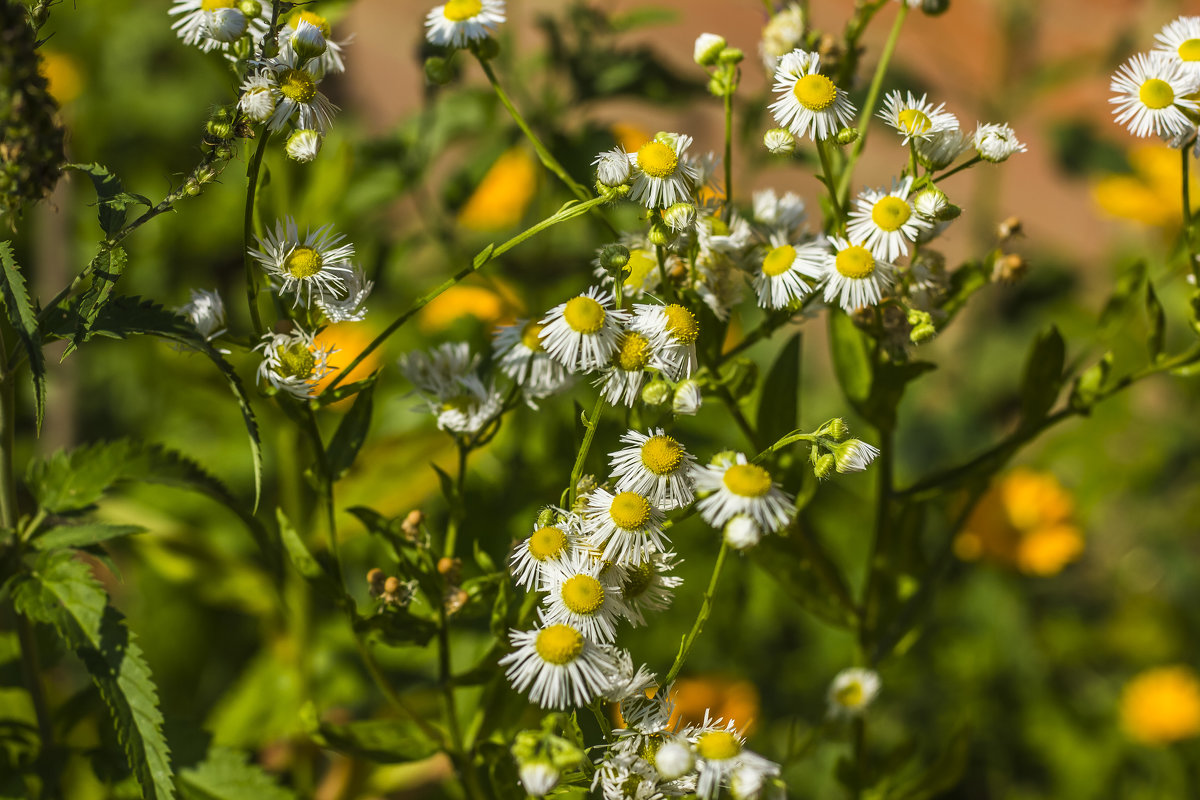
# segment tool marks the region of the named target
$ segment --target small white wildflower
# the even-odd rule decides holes
[[[541,626],[529,631],[510,631],[510,642],[515,650],[499,660],[499,665],[506,668],[506,677],[518,692],[529,692],[530,701],[545,708],[563,708],[585,705],[604,690],[604,674],[614,668],[614,656],[611,649],[600,646],[584,636],[579,629],[567,624],[547,624],[543,617]]]
[[[366,278],[365,271],[359,266],[355,265],[352,270],[344,279],[344,294],[322,292],[316,299],[316,303],[330,323],[357,321],[363,320],[367,313],[364,303],[372,291],[374,283]]]
[[[190,294],[190,302],[178,309],[179,313],[187,318],[206,341],[211,341],[225,332],[225,309],[222,299],[217,291],[191,289]]]
[[[572,371],[590,371],[604,368],[614,356],[621,342],[621,326],[628,321],[628,312],[612,308],[614,301],[611,293],[597,287],[591,287],[584,293],[552,309],[539,323],[543,326],[538,334],[548,355]]]
[[[315,345],[312,335],[297,328],[293,333],[266,334],[263,339],[254,349],[263,353],[263,360],[258,367],[257,376],[259,383],[265,381],[277,390],[286,392],[298,398],[305,399],[314,396],[316,384],[329,373],[328,356],[333,352],[332,348],[320,348]]]
[[[698,501],[697,507],[703,519],[711,526],[722,529],[728,521],[739,515],[747,515],[766,531],[774,532],[784,527],[790,520],[793,510],[791,497],[778,488],[768,470],[749,462],[744,454],[738,453],[729,461],[706,466],[696,471],[695,488],[698,494],[708,494]]]
[[[918,99],[912,92],[902,93],[897,90],[887,94],[884,103],[884,108],[876,115],[904,136],[901,144],[906,147],[912,139],[927,140],[935,135],[946,131],[958,129],[959,125],[956,117],[944,109],[944,103],[935,106],[923,95]]]
[[[703,33],[695,40],[694,49],[694,61],[700,66],[711,66],[715,64],[720,53],[726,46],[726,40],[717,34]]]
[[[764,145],[769,152],[775,155],[791,155],[795,150],[796,145],[795,138],[790,131],[785,128],[772,128],[765,133],[763,140]]]
[[[1198,77],[1178,60],[1158,51],[1147,54],[1137,54],[1119,68],[1112,80],[1110,88],[1116,94],[1109,101],[1116,106],[1114,113],[1118,124],[1126,125],[1132,134],[1139,137],[1178,135],[1194,127],[1184,111],[1196,111],[1200,104],[1188,97],[1198,89]],[[999,160],[983,153],[977,132],[976,145],[982,155],[989,160]],[[1002,126],[987,126],[994,129]]]
[[[314,130],[307,129],[294,131],[286,140],[285,151],[289,158],[300,163],[308,163],[314,160],[320,151],[323,141],[322,135]]]
[[[601,184],[610,188],[620,186],[628,182],[631,172],[631,166],[628,154],[622,148],[618,147],[611,150],[605,151],[597,155],[593,163],[597,172],[597,179]]]
[[[849,717],[862,715],[878,694],[881,687],[879,675],[872,670],[860,668],[849,668],[837,673],[829,688],[828,695],[829,710],[832,717]]]
[[[746,550],[757,545],[762,536],[762,530],[750,516],[742,514],[733,517],[724,527],[724,540],[733,548],[739,550]]]
[[[700,176],[692,161],[686,158],[686,152],[692,141],[690,136],[672,133],[661,133],[643,145],[636,152],[628,155],[632,169],[632,178],[630,199],[652,210],[668,207],[678,202],[688,200]]]
[[[444,4],[433,8],[426,17],[426,38],[431,44],[459,48],[465,47],[472,42],[480,41],[489,37],[498,25],[505,22],[505,3],[501,0],[449,0]]]
[[[353,272],[350,262],[354,255],[353,244],[343,244],[345,236],[332,234],[332,224],[314,230],[308,229],[301,238],[294,218],[288,217],[277,222],[273,232],[268,232],[266,238],[256,237],[259,249],[251,250],[250,254],[270,276],[281,281],[280,294],[294,293],[296,305],[303,299],[308,304],[315,296],[346,292],[344,278]]]
[[[1006,124],[980,124],[975,132],[974,143],[979,156],[990,162],[997,163],[1005,161],[1013,154],[1019,152],[1026,152],[1026,146],[1018,141],[1012,128]]]
[[[854,108],[845,92],[820,72],[820,55],[797,49],[783,57],[775,74],[775,82],[772,89],[779,97],[770,107],[777,123],[787,128],[797,137],[806,137],[818,142],[832,137],[840,130],[853,123]]]
[[[273,75],[268,72],[258,72],[248,76],[241,86],[241,93],[238,103],[239,107],[248,118],[256,122],[265,122],[274,116],[276,106],[273,90]]]
[[[685,380],[676,387],[672,405],[673,412],[677,415],[695,415],[702,405],[702,394],[699,384],[692,380]]]
[[[858,308],[878,305],[882,297],[882,290],[891,285],[894,265],[875,257],[869,249],[861,244],[853,245],[842,237],[827,237],[833,252],[826,252],[823,268],[824,299],[827,304],[836,301],[848,314]]]

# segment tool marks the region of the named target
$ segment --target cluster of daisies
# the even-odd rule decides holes
[[[1111,90],[1116,95],[1110,100],[1115,106],[1116,121],[1138,137],[1158,136],[1173,147],[1182,148],[1197,144],[1198,122],[1200,118],[1200,102],[1196,99],[1200,88],[1200,16],[1179,17],[1165,26],[1156,36],[1157,45],[1151,52],[1135,55],[1118,69],[1111,82]]]
[[[545,509],[530,536],[516,545],[509,559],[511,575],[520,587],[542,594],[538,623],[531,630],[510,632],[511,652],[500,660],[512,685],[541,707],[558,709],[583,706],[598,698],[620,704],[624,727],[616,732],[595,774],[604,797],[698,794],[713,799],[722,787],[738,786],[746,798],[778,773],[778,766],[746,750],[735,725],[718,719],[681,729],[671,723],[670,687],[659,688],[655,678],[644,666],[635,670],[629,653],[615,646],[620,622],[644,626],[649,615],[667,608],[681,579],[671,574],[678,561],[665,530],[666,513],[692,506],[736,548],[752,547],[764,533],[779,531],[788,524],[793,512],[793,500],[774,482],[769,472],[740,453],[722,453],[702,467],[680,441],[657,428],[644,433],[632,429],[620,438],[625,446],[610,454],[610,480],[582,494],[571,510]]]

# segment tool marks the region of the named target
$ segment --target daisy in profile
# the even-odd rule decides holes
[[[1155,37],[1159,44],[1155,47],[1155,52],[1161,52],[1181,64],[1186,74],[1193,79],[1200,80],[1200,16],[1185,16],[1168,23]]]
[[[878,258],[890,262],[908,254],[909,243],[915,242],[927,224],[914,210],[908,200],[914,178],[908,176],[898,184],[893,183],[892,191],[876,190],[866,190],[857,196],[854,210],[850,213],[847,231],[850,240],[860,242]]]
[[[881,684],[878,674],[872,670],[860,668],[850,668],[840,671],[830,685],[828,692],[829,712],[831,716],[841,718],[861,716],[879,693]]]
[[[426,40],[435,45],[462,48],[473,42],[480,41],[489,37],[498,25],[505,22],[505,3],[501,0],[449,0],[444,4],[433,8],[426,17]]]
[[[794,231],[806,218],[806,209],[804,201],[798,194],[789,191],[779,197],[773,189],[764,189],[753,193],[753,219],[755,223],[765,229],[768,236],[773,232],[778,232],[790,237]]]
[[[211,341],[226,332],[225,324],[226,314],[222,299],[217,291],[213,291],[193,289],[189,291],[191,301],[178,309],[178,313],[187,318],[206,341]]]
[[[574,552],[579,543],[578,518],[571,514],[551,525],[536,527],[532,534],[513,549],[509,559],[509,568],[516,584],[531,591],[542,591],[545,585],[544,574],[550,564],[560,562]]]
[[[435,415],[438,428],[455,434],[472,435],[479,433],[500,415],[504,400],[491,381],[486,382],[479,376],[473,373],[459,378],[454,386],[447,392],[428,398],[431,413]]]
[[[522,393],[532,406],[536,408],[536,401],[552,395],[566,388],[571,382],[571,375],[563,365],[548,356],[540,337],[544,325],[534,320],[518,319],[514,324],[498,328],[493,339],[500,370],[521,387]]]
[[[692,137],[675,133],[659,133],[655,138],[645,143],[634,153],[629,154],[632,173],[629,199],[651,210],[670,207],[676,203],[689,200],[699,177],[697,169],[686,156],[686,152],[692,141]]]
[[[928,140],[933,136],[944,131],[954,130],[959,127],[956,116],[944,110],[944,103],[935,106],[923,95],[918,99],[911,91],[904,94],[897,90],[887,94],[884,103],[884,108],[876,115],[904,136],[902,145],[907,146],[912,139]]]
[[[793,512],[792,498],[781,490],[773,481],[769,472],[761,466],[749,463],[744,454],[736,453],[729,457],[722,457],[696,471],[695,487],[698,493],[708,493],[698,503],[698,509],[703,519],[711,526],[720,529],[731,519],[739,515],[746,515],[759,525],[762,530],[770,532],[778,531],[789,523]]]
[[[247,117],[255,122],[266,122],[272,118],[276,109],[273,73],[267,70],[249,74],[240,88],[238,107]]]
[[[514,650],[500,659],[499,664],[506,669],[506,677],[517,691],[529,694],[530,701],[544,708],[564,709],[573,706],[585,706],[605,689],[605,675],[613,669],[615,657],[609,648],[598,645],[584,636],[580,629],[568,624],[550,623],[543,617],[540,626],[528,631],[510,631],[510,642]]]
[[[257,371],[257,378],[260,384],[266,382],[275,389],[304,400],[315,395],[315,387],[329,372],[328,357],[335,351],[331,348],[320,348],[315,345],[312,334],[297,328],[291,333],[280,333],[266,334],[254,349],[264,354]]]
[[[344,293],[324,292],[317,298],[316,303],[329,323],[333,323],[364,320],[367,312],[364,304],[373,289],[374,283],[366,278],[365,271],[355,264],[344,280]]]
[[[827,238],[834,251],[826,251],[823,264],[824,300],[827,304],[836,302],[848,313],[862,307],[877,305],[882,297],[882,290],[891,285],[894,265],[875,257],[871,250],[861,244],[852,244],[844,239],[835,236]]]
[[[215,49],[227,50],[229,44],[248,32],[257,40],[267,31],[267,25],[261,16],[250,21],[237,6],[235,0],[175,0],[167,14],[178,17],[171,26],[185,44],[197,46],[207,53]]]
[[[957,129],[948,129],[934,134],[926,138],[916,138],[915,149],[918,161],[927,168],[933,170],[945,169],[964,153],[973,148],[973,138],[970,133]]]
[[[595,384],[601,387],[601,393],[608,402],[614,405],[623,404],[631,408],[639,395],[654,354],[650,339],[638,332],[630,330],[622,333],[611,361]]]
[[[762,780],[778,775],[781,769],[778,765],[745,748],[744,739],[733,722],[711,717],[707,711],[702,725],[688,728],[683,733],[692,743],[696,756],[696,768],[699,774],[696,795],[703,800],[716,800],[722,787],[728,787],[731,776],[736,771],[754,771]]]
[[[652,553],[649,558],[639,564],[625,567],[621,585],[622,597],[626,610],[626,618],[635,628],[646,624],[645,615],[650,612],[659,612],[669,607],[673,599],[673,590],[683,583],[683,578],[670,574],[676,565],[676,554],[672,552]]]
[[[820,56],[816,53],[797,49],[783,57],[776,72],[773,90],[780,96],[770,107],[778,125],[788,128],[796,137],[807,137],[819,142],[832,137],[840,130],[853,123],[854,109],[845,91],[837,87],[830,79],[819,72]]]
[[[1026,152],[1026,146],[1018,140],[1012,128],[1006,124],[980,124],[974,135],[974,144],[980,158],[993,163],[999,163],[1005,161],[1013,154],[1019,152]]]
[[[821,276],[821,266],[825,251],[823,244],[812,242],[796,245],[788,242],[780,233],[771,234],[770,242],[761,259],[761,266],[755,274],[753,285],[761,308],[784,309],[811,292],[812,286],[804,279],[815,280]]]
[[[621,326],[627,322],[628,312],[612,309],[614,302],[611,294],[597,287],[591,287],[582,294],[552,309],[540,322],[542,326],[539,337],[548,355],[573,372],[598,370],[608,365],[620,344]]]
[[[616,639],[616,621],[625,615],[620,588],[600,579],[601,573],[607,567],[586,551],[578,550],[549,565],[544,574],[544,588],[547,592],[544,602],[544,617],[547,622],[567,624],[583,633],[588,639],[603,644],[610,644]]]
[[[301,9],[294,12],[280,31],[279,42],[282,54],[287,57],[293,49],[293,40],[299,32],[303,22],[317,29],[325,44],[325,49],[316,59],[315,71],[319,74],[334,73],[341,73],[345,71],[343,52],[348,41],[336,42],[331,38],[332,32],[328,19],[309,10]]]
[[[692,474],[696,467],[695,459],[682,444],[659,428],[651,431],[650,436],[631,429],[619,439],[629,446],[611,453],[612,478],[616,479],[616,488],[621,491],[631,491],[646,497],[651,503],[665,511],[690,505],[694,498],[692,486]]]
[[[651,365],[659,369],[670,378],[676,381],[689,378],[698,367],[696,344],[700,331],[699,323],[694,314],[684,306],[677,304],[660,305],[648,304],[638,304],[633,307],[633,320],[630,324],[631,330],[649,338],[652,348]]]
[[[1197,90],[1197,80],[1180,61],[1158,52],[1147,54],[1137,54],[1118,69],[1111,82],[1111,91],[1117,95],[1111,98],[1117,123],[1126,125],[1131,133],[1139,137],[1154,135],[1169,137],[1180,135],[1193,126],[1183,109],[1197,110],[1197,102],[1186,97]]]
[[[344,236],[332,234],[332,225],[326,225],[314,231],[308,228],[302,238],[294,218],[289,217],[277,222],[273,232],[268,232],[266,238],[256,237],[258,248],[249,253],[270,276],[280,281],[280,294],[295,293],[294,306],[303,299],[306,305],[315,297],[332,294],[341,296],[346,294],[345,278],[354,272],[350,261],[354,255],[353,244],[343,244]]]
[[[275,105],[275,111],[268,124],[270,131],[278,131],[294,121],[298,129],[314,130],[322,135],[327,132],[338,109],[318,88],[319,75],[303,64],[299,56],[294,52],[288,57],[279,57],[270,62],[267,69],[274,74],[271,89]]]
[[[399,367],[411,383],[420,391],[427,394],[442,394],[450,392],[459,379],[471,374],[479,363],[478,354],[472,354],[467,342],[458,343],[442,343],[428,352],[416,351],[404,355],[399,362]]]
[[[637,492],[626,490],[613,494],[603,488],[597,488],[589,497],[581,528],[588,546],[600,552],[600,559],[620,565],[636,564],[645,560],[653,553],[663,551],[666,543],[661,527],[664,517],[663,512],[646,496]]]

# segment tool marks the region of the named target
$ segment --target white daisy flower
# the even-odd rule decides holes
[[[914,141],[918,162],[927,168],[933,170],[945,169],[964,153],[973,148],[974,142],[971,134],[958,129],[950,129],[935,133],[927,138],[919,138]]]
[[[753,242],[754,232],[749,222],[734,210],[728,224],[716,212],[706,213],[700,217],[696,226],[697,241],[700,247],[700,252],[697,256],[697,260],[703,262],[720,255],[735,257],[740,255]]]
[[[630,446],[611,453],[612,478],[616,479],[616,488],[620,491],[630,491],[646,497],[651,503],[665,511],[685,507],[693,501],[692,474],[696,467],[695,457],[689,454],[681,443],[658,428],[647,435],[631,429],[619,439]]]
[[[769,472],[760,466],[749,463],[745,455],[737,452],[731,459],[722,459],[719,463],[707,465],[695,472],[695,488],[698,494],[709,493],[698,501],[698,509],[703,519],[710,525],[719,529],[735,516],[742,515],[750,516],[764,531],[774,532],[787,525],[793,513],[792,498],[775,485]]]
[[[455,434],[468,435],[477,434],[499,415],[503,406],[503,399],[491,381],[485,382],[477,374],[469,374],[457,379],[457,386],[451,391],[429,399],[430,410],[436,416],[438,428]]]
[[[597,180],[603,185],[609,187],[615,187],[623,185],[629,181],[632,169],[629,156],[623,148],[618,147],[598,154],[592,163],[596,170]]]
[[[264,122],[268,120],[274,115],[276,107],[273,90],[274,85],[272,72],[260,71],[247,76],[240,89],[240,94],[238,106],[247,117],[256,122]]]
[[[728,787],[731,775],[737,770],[752,770],[764,778],[777,776],[781,770],[778,765],[745,748],[743,738],[732,721],[724,722],[720,719],[711,719],[707,711],[704,722],[701,726],[685,730],[685,734],[693,744],[696,755],[696,768],[699,774],[696,793],[701,800],[715,800],[723,787]]]
[[[322,75],[329,73],[343,73],[345,69],[343,51],[349,40],[337,42],[331,38],[332,32],[330,23],[326,18],[311,11],[300,9],[293,13],[288,22],[280,31],[279,42],[282,54],[287,57],[294,48],[293,41],[304,24],[310,25],[317,29],[325,44],[325,50],[316,57],[315,73]]]
[[[927,100],[924,94],[918,99],[912,92],[902,93],[897,89],[886,96],[883,108],[876,115],[904,136],[902,145],[907,146],[912,139],[927,140],[939,133],[958,129],[959,125],[957,118],[945,110],[944,103],[935,106]]]
[[[631,408],[639,395],[654,353],[650,338],[632,330],[622,333],[611,362],[602,372],[595,385],[601,387],[601,393],[608,402],[614,405],[623,404]]]
[[[529,795],[536,798],[544,797],[557,786],[562,775],[552,762],[544,758],[538,758],[523,762],[519,766],[518,775],[522,785]]]
[[[793,2],[770,18],[763,30],[763,37],[759,46],[763,64],[768,74],[773,74],[777,71],[781,59],[803,43],[807,27],[804,12],[800,5]]]
[[[664,796],[657,784],[657,774],[646,760],[635,755],[620,757],[610,756],[599,764],[593,779],[592,788],[593,793],[598,789],[603,800],[664,800]]]
[[[530,701],[542,707],[562,709],[586,705],[604,689],[606,672],[612,670],[614,657],[610,649],[596,644],[571,625],[548,623],[543,617],[541,626],[529,631],[510,631],[510,642],[515,650],[500,659],[499,664],[506,669],[506,677],[518,692],[529,692]]]
[[[535,320],[518,319],[515,324],[498,328],[494,336],[494,345],[500,370],[521,387],[523,394],[532,407],[536,407],[536,401],[558,393],[571,384],[572,378],[566,367],[549,357],[540,338],[543,325]]]
[[[753,216],[754,222],[770,231],[777,231],[789,237],[806,217],[805,203],[799,195],[790,191],[781,196],[777,195],[773,188],[753,192]]]
[[[444,4],[433,8],[426,17],[426,40],[435,45],[463,48],[470,43],[488,38],[498,25],[505,22],[505,3],[501,0],[449,0]]]
[[[1006,124],[979,124],[974,136],[974,145],[980,157],[992,163],[999,163],[1005,161],[1013,154],[1019,152],[1026,152],[1026,146],[1018,141],[1012,128]]]
[[[648,559],[637,565],[624,567],[624,577],[622,581],[622,599],[626,609],[626,618],[632,626],[639,627],[646,624],[645,615],[650,612],[660,612],[669,607],[673,599],[673,590],[683,583],[683,578],[669,574],[676,565],[676,554],[672,552],[650,554]]]
[[[854,210],[850,212],[847,230],[849,240],[863,243],[877,258],[891,262],[908,254],[908,244],[917,240],[922,230],[929,226],[922,218],[914,214],[913,206],[907,201],[914,181],[912,176],[907,176],[898,185],[894,182],[890,193],[883,190],[866,190],[857,197]]]
[[[653,139],[642,145],[637,152],[628,154],[632,171],[630,199],[651,210],[669,207],[678,202],[689,200],[699,177],[696,167],[685,155],[693,137],[675,133],[660,133]]]
[[[268,124],[270,131],[278,131],[294,121],[298,129],[311,129],[323,134],[327,132],[338,109],[318,88],[319,76],[301,62],[298,55],[293,52],[287,57],[281,56],[271,61],[267,68],[273,73],[272,94],[276,108]]]
[[[872,670],[860,668],[849,668],[839,672],[832,682],[828,691],[829,712],[831,716],[843,718],[848,717],[861,716],[879,693],[882,684],[878,674]]]
[[[1200,16],[1185,16],[1168,23],[1155,37],[1159,44],[1155,47],[1155,52],[1162,52],[1182,65],[1186,74],[1195,79],[1200,79]]]
[[[666,781],[674,781],[685,776],[695,768],[695,755],[686,739],[675,735],[666,735],[654,755],[654,766],[660,777]]]
[[[552,309],[540,322],[543,327],[538,335],[548,354],[571,371],[591,371],[601,369],[610,362],[620,343],[621,326],[627,323],[628,312],[612,309],[614,302],[611,292],[606,292],[598,287],[591,287],[582,294]]]
[[[830,79],[819,72],[820,58],[818,54],[797,49],[783,57],[776,72],[773,90],[780,96],[770,107],[777,123],[788,128],[796,137],[806,137],[819,141],[833,137],[837,132],[853,123],[855,110],[845,91],[837,87]]]
[[[199,46],[205,53],[217,49],[228,50],[228,44],[248,31],[256,40],[267,32],[267,24],[261,16],[249,21],[236,6],[235,0],[176,0],[167,13],[172,16],[178,16],[171,27],[185,44]],[[227,36],[229,32],[239,28],[241,32],[231,38],[215,38]]]
[[[288,157],[300,163],[310,163],[318,156],[323,143],[323,136],[315,130],[304,129],[292,132],[286,140],[285,151]]]
[[[672,406],[673,413],[677,415],[695,415],[702,405],[702,393],[698,382],[691,380],[685,380],[677,386],[673,397]]]
[[[644,495],[634,491],[624,490],[614,495],[603,488],[597,488],[589,497],[581,528],[587,545],[600,552],[600,559],[620,565],[636,564],[646,560],[652,553],[664,551],[667,541],[662,532],[663,511]]]
[[[479,355],[471,353],[468,343],[442,343],[427,353],[419,351],[408,353],[399,360],[399,367],[411,383],[421,392],[431,395],[448,394],[457,384],[459,379],[471,374],[479,363]]]
[[[849,439],[833,448],[837,472],[843,473],[864,471],[879,454],[879,449],[858,439]]]
[[[648,338],[651,344],[652,358],[650,364],[675,381],[690,377],[697,370],[698,362],[695,344],[700,332],[699,324],[694,314],[682,305],[676,304],[662,305],[638,304],[633,307],[633,320],[630,324],[631,330]]]
[[[297,328],[294,332],[266,334],[254,350],[263,352],[263,360],[257,369],[257,379],[260,384],[265,381],[277,390],[286,392],[297,398],[306,399],[315,395],[315,387],[330,371],[327,357],[334,352],[333,348],[320,348],[315,345],[312,334]]]
[[[819,279],[822,274],[822,265],[826,249],[820,242],[811,242],[797,246],[789,243],[785,236],[774,232],[770,239],[770,245],[762,259],[760,269],[756,272],[753,283],[760,308],[785,309],[794,301],[801,299],[811,291],[812,286],[803,279]]]
[[[222,299],[217,291],[213,291],[193,289],[189,290],[190,302],[179,308],[178,313],[187,318],[206,341],[211,341],[225,333],[226,314]]]
[[[544,618],[547,623],[564,623],[580,631],[590,640],[603,644],[610,644],[616,639],[616,621],[626,614],[619,587],[606,580],[601,581],[601,573],[608,567],[585,550],[576,550],[557,561],[548,563],[543,573],[544,588],[547,593],[544,599]],[[583,530],[587,531],[586,517]]]
[[[757,545],[762,536],[762,530],[750,516],[744,515],[736,515],[725,526],[723,533],[724,539],[732,548],[739,550],[745,550]]]
[[[575,551],[579,544],[578,518],[570,514],[552,525],[536,527],[532,534],[513,549],[509,559],[509,568],[516,585],[532,591],[544,591],[546,584],[544,574],[547,564],[561,561]]]
[[[345,278],[343,295],[323,293],[317,298],[316,303],[329,323],[333,323],[363,320],[368,312],[363,304],[373,289],[374,283],[366,278],[364,270],[356,264]]]
[[[342,244],[345,236],[332,234],[332,224],[314,230],[306,229],[304,236],[300,236],[295,220],[290,216],[276,223],[274,232],[268,232],[266,238],[256,237],[259,249],[251,250],[250,254],[270,276],[281,281],[280,292],[281,296],[291,292],[295,295],[294,307],[303,298],[307,305],[315,296],[346,292],[345,278],[354,272],[350,260],[354,254],[353,244]]]
[[[616,660],[614,669],[607,675],[608,685],[602,696],[610,702],[618,703],[632,696],[645,697],[647,692],[657,686],[656,676],[644,665],[636,667],[628,650],[616,649],[615,654]]]
[[[824,298],[825,303],[837,302],[848,314],[860,307],[878,305],[882,296],[882,290],[891,285],[894,265],[875,257],[869,249],[861,244],[852,245],[840,237],[832,236],[827,239],[834,252],[826,252],[823,266]]]

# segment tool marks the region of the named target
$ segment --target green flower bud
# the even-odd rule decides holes
[[[599,259],[602,267],[608,272],[615,273],[619,270],[623,269],[629,262],[630,258],[630,251],[624,246],[620,244],[614,243],[605,246],[601,251]]]
[[[642,400],[646,405],[653,406],[663,405],[673,399],[674,392],[673,388],[669,382],[662,380],[656,380],[647,384],[642,391]]]
[[[938,16],[946,12],[950,5],[950,0],[923,0],[921,8],[924,13],[929,16]]]
[[[791,155],[795,150],[796,144],[794,136],[786,128],[774,128],[767,131],[764,135],[763,141],[764,145],[769,152],[775,155]]]
[[[240,0],[236,6],[249,21],[262,15],[263,7],[259,0]]]
[[[744,55],[743,51],[735,47],[725,47],[720,53],[718,57],[719,62],[726,64],[736,64],[744,60]]]
[[[472,43],[472,51],[482,60],[491,60],[495,58],[499,55],[500,49],[499,43],[492,37],[488,37]]]
[[[426,59],[424,66],[424,70],[427,80],[434,85],[444,85],[449,83],[454,77],[455,72],[452,65],[448,59],[438,56],[433,56]]]
[[[1069,401],[1071,407],[1078,410],[1085,410],[1091,407],[1106,384],[1112,368],[1114,357],[1112,352],[1108,351],[1098,362],[1087,369],[1077,378],[1072,389]]]
[[[647,236],[650,243],[659,246],[668,246],[677,238],[677,234],[659,217],[652,218]]]
[[[818,458],[814,466],[814,474],[818,479],[823,480],[832,473],[836,466],[836,460],[832,454],[825,454]]]
[[[709,33],[703,33],[696,39],[694,47],[694,61],[701,66],[711,66],[715,64],[726,46],[726,42],[724,38],[718,35]]]
[[[844,128],[839,131],[835,138],[838,145],[845,146],[852,144],[858,140],[860,133],[857,128]]]

